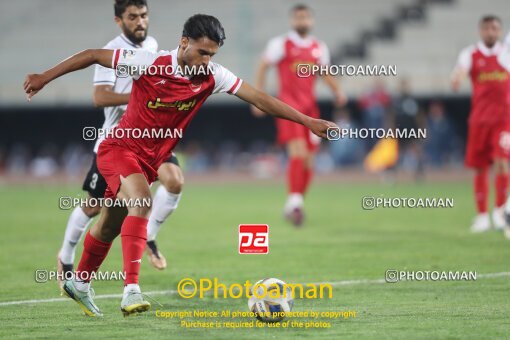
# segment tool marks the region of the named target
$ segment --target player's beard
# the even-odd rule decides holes
[[[310,30],[308,27],[304,26],[296,27],[295,26],[295,30],[301,37],[307,36]]]
[[[489,48],[491,48],[496,44],[497,40],[487,40],[485,41],[484,42],[485,46]]]
[[[124,24],[123,26],[123,32],[126,37],[132,42],[135,44],[139,45],[140,44],[146,39],[148,31],[148,27],[144,29],[144,35],[142,36],[137,36],[136,33],[136,29],[132,33]]]

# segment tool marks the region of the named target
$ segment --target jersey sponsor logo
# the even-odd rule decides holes
[[[160,81],[155,83],[154,85],[162,85],[166,84],[166,80],[164,79],[163,79]]]
[[[196,99],[191,100],[187,102],[179,101],[169,102],[165,102],[161,101],[161,97],[160,99],[159,97],[154,100],[148,101],[147,106],[150,109],[171,108],[177,108],[178,111],[188,111],[194,107],[196,103]]]
[[[507,80],[508,78],[508,73],[503,71],[494,71],[490,72],[481,72],[478,76],[478,81],[482,82],[491,81],[500,81],[502,82]]]
[[[267,254],[269,251],[269,225],[240,224],[239,227],[239,254]]]

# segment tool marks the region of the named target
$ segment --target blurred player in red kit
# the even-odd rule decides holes
[[[474,192],[478,214],[475,218],[471,227],[471,231],[477,233],[489,230],[491,226],[488,210],[489,168],[494,164],[495,176],[495,189],[496,193],[495,206],[492,213],[492,222],[495,229],[503,229],[505,224],[504,215],[504,205],[507,198],[510,148],[510,74],[498,58],[503,50],[503,46],[499,41],[502,35],[502,22],[497,16],[487,15],[480,20],[479,29],[481,41],[464,49],[459,55],[456,67],[452,76],[452,90],[458,90],[462,81],[469,75],[472,85],[472,92],[471,109],[468,125],[468,137],[465,160],[466,166],[475,169]]]
[[[310,35],[313,24],[312,10],[305,5],[297,5],[291,9],[291,31],[282,35],[269,40],[256,75],[255,86],[260,90],[264,90],[266,73],[272,65],[277,68],[280,89],[278,95],[279,99],[296,109],[311,117],[318,118],[320,114],[315,95],[314,87],[316,78],[313,74],[305,77],[297,69],[298,65],[328,65],[330,61],[328,48],[323,42]],[[287,176],[288,182],[288,197],[284,209],[284,215],[296,226],[302,225],[304,218],[304,196],[312,179],[314,156],[319,147],[320,139],[313,135],[306,127],[287,120],[276,119],[277,137],[278,143],[285,145],[289,160]],[[337,106],[343,106],[348,100],[332,76],[323,74],[322,78],[333,93]],[[257,116],[263,116],[263,112],[252,106],[252,113]]]
[[[178,47],[171,51],[150,52],[145,50],[115,49],[89,49],[76,54],[41,74],[28,74],[23,86],[29,100],[48,83],[65,74],[82,69],[94,64],[116,69],[117,73],[133,72],[133,83],[128,107],[114,131],[129,131],[135,129],[146,132],[142,139],[114,133],[101,142],[97,154],[97,165],[107,184],[105,197],[127,201],[151,199],[150,185],[157,178],[157,169],[167,158],[180,139],[177,132],[174,136],[153,135],[151,131],[166,130],[185,130],[199,109],[210,95],[217,93],[228,93],[234,95],[264,111],[278,117],[291,120],[304,125],[319,137],[326,137],[327,129],[337,127],[334,123],[310,117],[299,112],[275,98],[250,86],[224,67],[211,61],[225,39],[224,29],[217,18],[207,15],[198,14],[189,18],[185,23]],[[103,207],[98,221],[85,237],[83,253],[77,269],[75,278],[64,283],[62,291],[76,302],[88,316],[103,316],[94,302],[90,287],[90,278],[98,269],[106,257],[114,239],[120,234],[123,254],[123,269],[126,275],[124,293],[121,302],[121,309],[124,315],[147,311],[151,305],[145,299],[138,284],[141,260],[145,247],[150,206],[130,204],[126,206]],[[142,72],[150,68],[155,72]]]

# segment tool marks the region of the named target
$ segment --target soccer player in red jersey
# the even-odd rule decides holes
[[[466,166],[475,169],[474,192],[478,214],[475,218],[470,230],[475,233],[489,230],[491,225],[488,212],[489,168],[493,163],[495,172],[495,188],[496,192],[495,207],[492,214],[492,221],[495,228],[500,229],[504,228],[504,204],[507,198],[510,148],[510,73],[498,59],[503,50],[503,46],[499,41],[502,34],[502,26],[501,21],[497,16],[490,15],[482,17],[479,24],[480,42],[465,49],[460,53],[456,67],[453,73],[451,85],[454,91],[458,90],[462,81],[469,75],[472,85],[472,91],[471,110],[468,125],[468,137],[465,161]]]
[[[314,86],[316,77],[312,75],[304,77],[297,68],[306,65],[329,65],[329,52],[327,46],[321,41],[310,35],[313,24],[312,10],[305,5],[297,5],[291,9],[291,25],[292,29],[289,33],[270,39],[257,72],[255,84],[256,88],[260,90],[264,89],[266,73],[272,65],[277,68],[280,88],[278,98],[287,104],[313,118],[318,118],[320,114],[315,95]],[[306,127],[287,120],[276,119],[277,137],[278,143],[285,145],[289,160],[287,176],[288,184],[288,197],[284,209],[284,215],[296,226],[302,225],[304,218],[303,199],[311,181],[313,173],[314,154],[319,148],[320,139],[315,137]],[[332,76],[322,75],[323,79],[335,97],[336,105],[343,106],[348,100]],[[252,112],[257,116],[262,116],[263,112],[252,106]]]
[[[183,183],[183,175],[176,156],[172,153],[158,170],[158,178],[161,184],[154,195],[154,202],[148,224],[147,251],[149,261],[156,269],[163,270],[167,267],[166,259],[159,249],[156,243],[156,237],[163,223],[177,208],[180,200]],[[144,49],[157,53],[157,41],[147,34],[149,22],[147,0],[116,0],[114,7],[115,21],[121,29],[122,33],[110,41],[104,48],[111,48]],[[129,100],[132,82],[131,77],[117,78],[114,70],[96,64],[94,76],[94,104],[98,107],[103,107],[105,119],[102,128],[104,130],[112,129],[118,122],[125,111]],[[76,246],[94,217],[100,213],[100,206],[85,206],[74,208],[68,220],[62,245],[57,255],[57,268],[59,285],[63,284],[62,278],[73,271]],[[87,192],[89,197],[96,199],[103,198],[107,187],[107,183],[97,168],[96,159],[96,154],[102,138],[98,138],[94,147],[94,155],[92,164],[83,183],[83,189]]]
[[[157,53],[142,50],[114,49],[89,49],[76,54],[41,74],[28,74],[23,86],[29,100],[48,83],[65,74],[96,64],[111,68],[116,68],[117,72],[125,74],[127,70],[140,70],[139,74],[133,74],[134,79],[128,108],[114,131],[127,131],[137,129],[150,132],[159,129],[186,129],[194,116],[205,101],[212,94],[225,92],[233,94],[263,111],[284,119],[292,120],[305,126],[318,136],[325,138],[329,127],[337,127],[334,123],[310,117],[301,113],[275,98],[250,86],[222,66],[211,61],[225,39],[224,29],[218,19],[207,15],[198,14],[191,17],[185,22],[178,48],[172,51],[161,51]],[[148,206],[135,204],[124,207],[103,207],[99,221],[91,228],[84,241],[84,249],[74,279],[64,283],[63,292],[76,301],[88,316],[103,316],[94,302],[90,290],[90,279],[105,259],[114,239],[120,234],[123,254],[123,268],[126,276],[121,308],[124,315],[147,311],[151,304],[145,300],[138,284],[139,271],[147,235],[146,231],[150,210]],[[105,196],[130,202],[134,200],[144,201],[151,197],[149,187],[156,177],[158,168],[168,156],[179,140],[178,135],[168,138],[152,136],[144,138],[120,137],[116,134],[108,136],[100,145],[97,155],[97,164],[108,185]],[[154,73],[140,72],[148,67],[162,71]]]

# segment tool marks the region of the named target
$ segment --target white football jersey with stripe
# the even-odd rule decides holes
[[[131,91],[133,80],[131,77],[117,77],[114,69],[107,68],[96,64],[93,82],[94,86],[105,85],[111,85],[114,92],[123,94],[132,92]],[[143,41],[141,45],[137,45],[132,42],[123,34],[121,34],[109,42],[103,47],[106,49],[120,49],[120,48],[132,50],[140,49],[156,53],[158,49],[158,43],[153,37],[149,36]],[[105,119],[102,128],[105,130],[115,127],[126,110],[128,105],[119,105],[121,106],[104,107],[104,113]],[[97,153],[99,145],[104,138],[100,136],[97,140],[94,147],[94,152]]]

